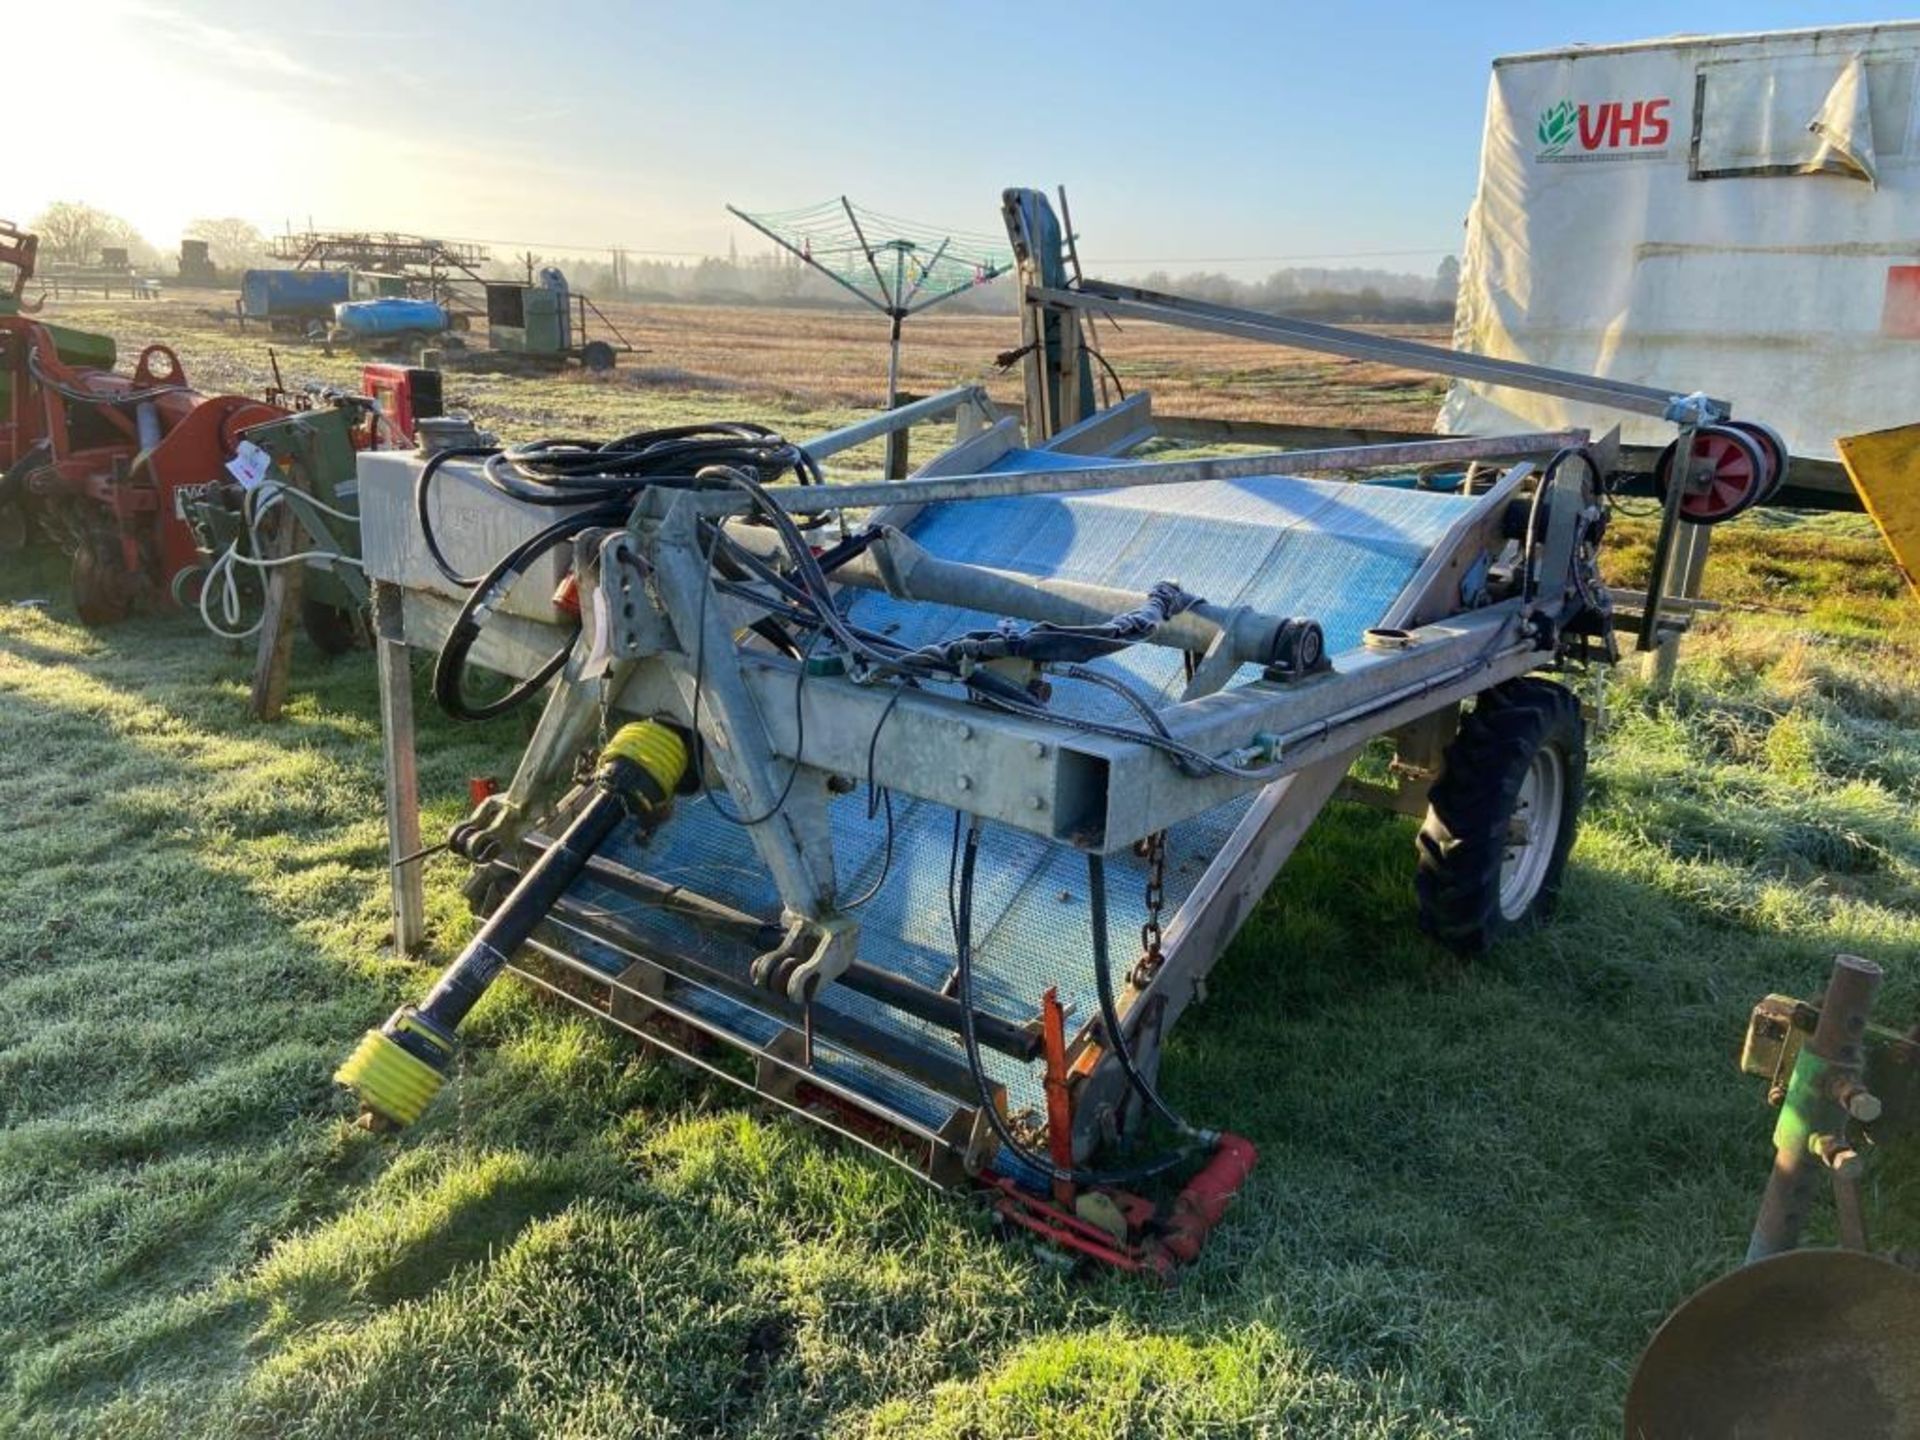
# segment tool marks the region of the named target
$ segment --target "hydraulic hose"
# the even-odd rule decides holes
[[[1136,1064],[1118,1014],[1112,978],[1108,937],[1104,859],[1096,852],[1087,853],[1095,980],[1101,1019],[1106,1032],[1107,1044],[1131,1089],[1172,1128],[1185,1137],[1205,1145],[1214,1145],[1220,1139],[1217,1132],[1203,1131],[1189,1123],[1166,1103]]]
[[[625,725],[606,745],[585,802],[568,826],[527,871],[417,1006],[402,1006],[380,1029],[369,1031],[333,1077],[356,1093],[367,1121],[395,1128],[415,1122],[446,1079],[457,1044],[455,1031],[516,951],[544,919],[623,818],[632,813],[644,827],[659,824],[689,763],[687,745],[678,731],[653,720]]]
[[[1098,1170],[1075,1166],[1063,1167],[1023,1145],[1002,1116],[984,1069],[976,1028],[972,984],[972,911],[979,832],[977,823],[968,827],[959,870],[959,890],[956,915],[956,975],[962,1038],[969,1071],[975,1083],[980,1108],[1001,1145],[1024,1166],[1047,1177],[1079,1186],[1130,1185],[1163,1174],[1190,1162],[1195,1152],[1184,1148],[1143,1163],[1111,1170]]]

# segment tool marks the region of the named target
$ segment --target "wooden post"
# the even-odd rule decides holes
[[[255,717],[263,721],[277,720],[282,710],[287,688],[293,642],[293,623],[300,610],[303,564],[279,565],[266,572],[265,607],[259,638],[251,704]],[[281,559],[295,552],[302,529],[290,509],[283,503],[268,517],[264,559]]]

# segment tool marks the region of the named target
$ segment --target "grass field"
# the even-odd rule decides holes
[[[1636,1350],[1672,1303],[1738,1259],[1765,1174],[1772,1116],[1733,1062],[1748,1006],[1772,988],[1811,993],[1839,949],[1888,965],[1884,1017],[1912,1019],[1920,992],[1920,624],[1875,540],[1848,521],[1724,528],[1709,588],[1731,604],[1694,634],[1672,694],[1656,698],[1623,672],[1608,692],[1587,817],[1557,924],[1466,966],[1414,934],[1411,821],[1338,806],[1327,812],[1172,1039],[1164,1078],[1181,1109],[1252,1136],[1262,1163],[1200,1263],[1170,1292],[1061,1266],[996,1232],[977,1207],[637,1051],[506,984],[475,1013],[459,1076],[429,1119],[397,1140],[360,1132],[327,1077],[359,1033],[417,990],[469,930],[452,863],[429,867],[435,953],[418,964],[389,953],[373,669],[364,653],[328,663],[302,648],[286,717],[267,727],[244,718],[250,659],[172,613],[93,633],[74,623],[57,564],[6,556],[0,577],[0,809],[10,828],[0,873],[0,1433],[33,1436],[1279,1435],[1381,1437],[1610,1437]],[[811,351],[764,315],[657,311],[656,353],[615,381],[458,381],[459,398],[508,435],[726,414],[810,429],[872,402],[864,338],[821,318]],[[473,729],[431,717],[422,699],[430,828],[456,817],[468,775],[503,772],[526,732],[518,717]],[[171,309],[95,307],[128,337],[160,331],[214,384],[252,384],[259,359]],[[1003,323],[966,321],[911,352],[910,384],[928,389],[1014,342]],[[1869,1201],[1880,1244],[1920,1248],[1920,1167],[1895,1156],[1876,1168]],[[1431,414],[1424,383],[1383,376],[1374,424]],[[1646,528],[1623,524],[1613,561],[1623,575],[1646,559]],[[1231,405],[1295,383],[1249,373]]]

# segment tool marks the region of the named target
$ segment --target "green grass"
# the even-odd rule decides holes
[[[1844,526],[1781,532],[1740,525],[1725,532],[1714,584],[1739,605],[1696,633],[1669,698],[1616,682],[1559,923],[1467,966],[1414,934],[1410,821],[1337,807],[1315,829],[1171,1041],[1165,1078],[1177,1105],[1256,1140],[1261,1166],[1200,1263],[1170,1292],[1061,1265],[996,1232],[978,1207],[674,1067],[504,984],[474,1014],[458,1077],[424,1124],[396,1140],[359,1132],[327,1077],[354,1040],[431,972],[389,954],[372,664],[300,652],[286,718],[268,727],[244,719],[249,658],[170,615],[88,633],[65,607],[0,606],[0,896],[0,1434],[113,1436],[1199,1435],[1610,1437],[1636,1350],[1672,1303],[1738,1259],[1767,1165],[1771,1115],[1733,1061],[1749,1005],[1772,988],[1812,993],[1836,949],[1874,956],[1891,969],[1882,1015],[1906,1021],[1920,998],[1920,628],[1875,547]],[[467,776],[507,769],[526,728],[517,717],[476,729],[427,720],[422,778],[436,828],[458,813]],[[1877,1168],[1870,1200],[1882,1243],[1920,1246],[1920,1178],[1897,1156]],[[437,959],[467,932],[454,865],[430,868]],[[58,571],[9,557],[0,600],[59,592]]]

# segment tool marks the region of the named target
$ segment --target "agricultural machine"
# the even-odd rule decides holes
[[[461,1020],[503,969],[927,1177],[978,1192],[1009,1225],[1108,1264],[1164,1276],[1194,1257],[1256,1161],[1250,1142],[1179,1116],[1156,1087],[1164,1040],[1312,820],[1336,792],[1421,817],[1416,875],[1422,925],[1469,952],[1540,922],[1554,905],[1582,804],[1586,731],[1568,676],[1615,653],[1610,595],[1596,571],[1615,450],[1580,430],[1192,458],[1128,458],[1155,434],[1149,396],[1092,405],[1084,311],[1106,295],[1070,271],[1068,241],[1045,196],[1013,190],[1005,201],[1023,295],[1028,428],[964,387],[796,445],[750,424],[692,426],[619,438],[359,456],[359,494],[380,672],[398,944],[413,949],[424,934],[410,649],[436,649],[433,695],[455,717],[490,717],[545,692],[545,707],[512,781],[450,832],[484,925],[427,994],[368,1033],[338,1072],[375,1127],[413,1123],[455,1071]],[[1663,413],[1677,429],[1675,499],[1708,483],[1696,436],[1725,428],[1722,400],[1499,364],[1504,384],[1580,387],[1624,409]],[[850,484],[826,468],[857,445],[951,419],[954,442],[906,479]],[[1392,783],[1350,782],[1349,767],[1375,743],[1393,750]],[[1479,358],[1416,346],[1430,368],[1486,367]]]
[[[1627,1440],[1679,1440],[1699,1436],[1846,1436],[1853,1440],[1902,1440],[1920,1433],[1920,1278],[1910,1266],[1871,1250],[1867,1219],[1868,1169],[1889,1151],[1910,1151],[1920,1126],[1920,1023],[1904,1031],[1872,1024],[1871,1010],[1884,974],[1870,961],[1846,955],[1835,958],[1827,988],[1815,1001],[1770,994],[1753,1009],[1740,1058],[1741,1071],[1766,1081],[1768,1103],[1778,1110],[1772,1168],[1742,1267],[1703,1286],[1665,1321],[1638,1362],[1628,1394]],[[1830,1192],[1837,1247],[1802,1248],[1822,1188]]]
[[[544,267],[535,283],[488,281],[484,287],[489,350],[462,357],[465,364],[494,364],[504,358],[510,363],[559,369],[572,361],[595,373],[613,370],[619,354],[634,352],[632,344],[585,293],[571,288],[559,268]],[[598,320],[602,334],[592,334],[589,320]]]
[[[70,554],[75,611],[90,626],[117,622],[143,601],[190,602],[216,567],[229,603],[241,596],[237,575],[254,559],[249,491],[288,504],[332,558],[312,557],[327,578],[310,596],[309,630],[332,649],[349,640],[365,593],[351,560],[358,550],[350,530],[354,451],[386,443],[411,444],[416,416],[439,414],[439,375],[385,364],[365,367],[362,395],[285,388],[278,378],[263,398],[206,395],[191,386],[178,356],[165,344],[144,347],[129,375],[118,373],[113,339],[53,325],[19,311],[37,251],[34,236],[0,226],[0,262],[14,276],[0,299],[0,509],[16,517],[22,540],[35,524]],[[244,453],[261,456],[265,467],[240,478],[234,464]],[[332,515],[341,537],[325,532],[321,516]]]
[[[296,394],[279,385],[276,361],[276,393],[286,397],[288,412],[238,433],[234,458],[216,480],[182,496],[182,515],[196,543],[195,563],[174,573],[171,589],[176,603],[196,606],[208,628],[225,639],[245,639],[262,627],[268,576],[283,566],[302,567],[298,614],[309,639],[326,654],[345,653],[362,636],[368,588],[360,572],[356,458],[362,450],[413,446],[421,423],[442,416],[442,376],[436,371],[389,364],[365,365],[359,394],[316,385]]]
[[[194,561],[194,543],[184,519],[184,495],[219,473],[241,429],[285,414],[280,406],[239,396],[208,397],[192,389],[177,355],[163,344],[143,348],[130,376],[113,371],[116,354],[113,340],[49,325],[27,315],[0,310],[0,506],[37,521],[71,556],[74,605],[85,623],[99,625],[123,618],[144,595],[166,592],[166,578]],[[0,263],[14,267],[13,293],[17,297],[34,264],[32,237],[15,237],[0,245]]]

